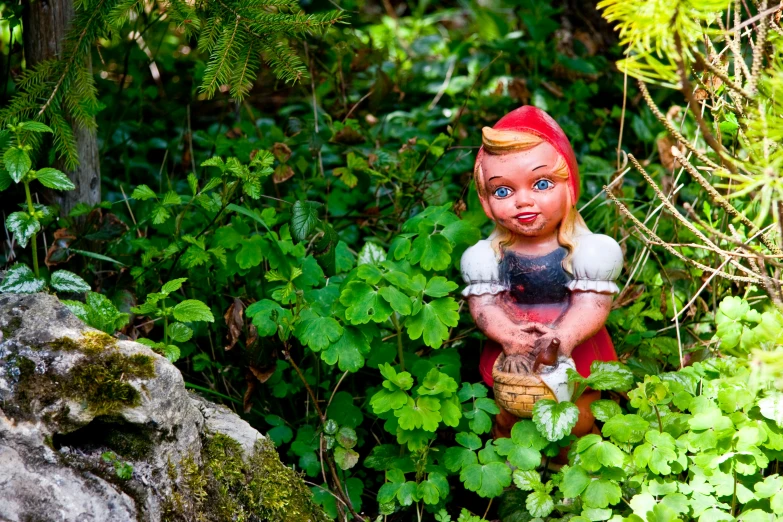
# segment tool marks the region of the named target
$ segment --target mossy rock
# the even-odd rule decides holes
[[[164,520],[175,521],[188,520],[221,521],[320,522],[330,520],[313,501],[311,492],[305,485],[300,475],[282,464],[272,443],[267,439],[259,440],[252,455],[246,459],[240,444],[223,434],[215,434],[203,441],[200,467],[193,458],[184,459],[178,469],[170,464],[169,475],[175,486],[172,494],[164,504]]]

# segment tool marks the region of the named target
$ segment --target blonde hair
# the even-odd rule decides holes
[[[482,130],[482,140],[484,154],[500,155],[509,153],[529,150],[545,142],[543,138],[536,134],[528,132],[497,130],[485,126]],[[562,263],[562,267],[571,274],[571,258],[578,244],[578,236],[591,233],[575,206],[576,202],[572,200],[572,192],[569,187],[566,198],[567,212],[558,229],[558,243],[567,249],[568,253]],[[492,246],[498,256],[502,258],[502,250],[513,242],[513,234],[507,229],[496,222],[495,229],[490,236],[492,240]],[[480,199],[486,199],[488,196],[480,160],[475,163],[474,179]],[[566,161],[562,154],[558,154],[558,160],[551,173],[552,176],[558,179],[568,180],[570,172]]]

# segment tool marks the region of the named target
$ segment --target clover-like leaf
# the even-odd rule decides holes
[[[426,345],[438,349],[449,336],[449,328],[457,326],[459,321],[458,304],[453,298],[440,298],[428,303],[424,303],[416,315],[409,317],[405,324],[409,336],[414,340],[423,336],[424,341]]]
[[[351,281],[342,289],[340,297],[340,303],[347,307],[346,312],[346,318],[353,324],[364,324],[370,321],[382,322],[388,319],[393,310],[387,301],[380,295],[378,291],[366,283],[361,281]]]
[[[347,449],[341,446],[337,446],[334,451],[334,460],[341,469],[346,470],[353,468],[358,462],[359,458],[359,454],[355,451],[351,449]]]
[[[535,517],[544,517],[550,514],[554,508],[554,501],[548,492],[541,490],[530,492],[526,500],[526,508],[531,515]]]
[[[412,264],[420,264],[423,269],[428,270],[444,270],[450,265],[451,261],[450,253],[452,252],[452,245],[446,237],[440,234],[429,235],[421,234],[413,241],[411,250],[408,258]]]
[[[344,327],[343,332],[339,339],[321,352],[321,359],[327,363],[332,365],[337,364],[339,369],[342,371],[356,372],[364,366],[365,362],[365,356],[369,354],[370,350],[370,346],[366,338],[358,329],[351,327]]]
[[[468,490],[476,492],[480,496],[484,498],[493,498],[501,495],[505,487],[511,485],[511,470],[505,463],[499,462],[490,462],[486,464],[471,464],[463,467],[460,473],[460,479]]]
[[[592,508],[605,508],[610,505],[616,504],[621,500],[622,492],[620,487],[616,482],[609,480],[600,478],[590,482],[582,496],[585,505]]]
[[[581,438],[577,443],[576,451],[581,455],[581,465],[586,471],[593,472],[597,471],[602,468],[616,467],[620,468],[623,466],[625,455],[617,446],[608,441],[602,440],[600,436],[595,434],[590,434]]]
[[[294,331],[294,335],[301,341],[303,345],[309,346],[314,351],[320,351],[326,349],[332,344],[337,342],[343,334],[343,328],[333,317],[322,317],[311,310],[305,308],[300,315],[299,320]]]

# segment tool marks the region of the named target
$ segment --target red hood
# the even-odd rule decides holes
[[[569,184],[574,205],[578,200],[580,191],[579,174],[576,158],[570,143],[564,132],[554,119],[542,110],[536,107],[527,105],[518,108],[505,115],[492,127],[497,130],[504,130],[533,133],[539,136],[552,145],[564,157],[569,169]],[[483,145],[477,155],[476,162],[477,166],[483,154]]]

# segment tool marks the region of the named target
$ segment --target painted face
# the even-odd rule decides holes
[[[498,155],[484,154],[482,158],[482,169],[486,194],[482,201],[485,213],[492,219],[516,235],[531,237],[547,236],[555,233],[567,213],[568,184],[567,180],[553,176],[553,171],[558,162],[559,156],[555,148],[546,141],[528,150]]]

